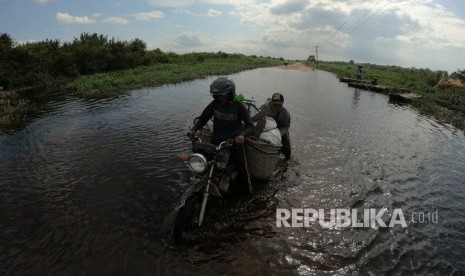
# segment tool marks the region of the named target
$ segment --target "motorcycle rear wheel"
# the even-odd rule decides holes
[[[201,228],[198,225],[198,224],[203,197],[201,193],[195,193],[187,199],[184,205],[180,209],[176,218],[174,230],[174,241],[179,244],[191,243],[195,241],[195,229]]]

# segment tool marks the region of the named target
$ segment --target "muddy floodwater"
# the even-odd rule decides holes
[[[181,247],[168,243],[161,226],[188,184],[189,172],[179,157],[191,147],[184,135],[193,120],[212,99],[207,90],[215,77],[179,84],[138,90],[114,99],[88,101],[67,97],[48,103],[46,110],[22,131],[0,134],[0,275],[205,275],[405,275],[465,275],[465,137],[463,132],[419,114],[411,108],[390,103],[387,96],[348,87],[333,75],[322,71],[302,71],[264,68],[231,75],[239,92],[261,104],[274,92],[282,92],[292,117],[291,134],[293,156],[287,168],[253,196],[225,204],[224,212],[196,244]],[[322,209],[324,219],[299,221],[300,212]],[[296,209],[295,225],[291,218],[277,228],[277,214]],[[339,220],[348,224],[331,224],[331,209]],[[376,214],[369,224],[364,218],[370,218],[371,211]],[[348,217],[344,210],[352,212]]]

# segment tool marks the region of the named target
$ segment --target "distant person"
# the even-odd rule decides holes
[[[291,149],[289,131],[291,119],[290,114],[287,109],[283,106],[284,98],[282,94],[278,93],[274,93],[271,98],[264,104],[259,108],[260,111],[250,120],[253,122],[257,122],[257,129],[259,133],[265,126],[266,120],[263,118],[266,116],[272,117],[276,121],[277,125],[282,137],[282,152],[287,160],[289,160],[291,155]]]
[[[357,80],[357,82],[360,82],[362,78],[363,73],[362,66],[360,65],[358,65],[357,68],[356,76]]]

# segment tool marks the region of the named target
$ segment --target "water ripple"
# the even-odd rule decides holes
[[[69,98],[49,103],[45,112],[22,131],[0,135],[0,263],[5,264],[0,273],[7,275],[76,274],[194,274],[201,270],[204,274],[283,274],[377,275],[382,274],[462,274],[465,270],[463,263],[465,218],[463,187],[465,176],[465,140],[462,132],[416,112],[408,107],[390,104],[387,96],[349,88],[330,74],[321,71],[293,72],[267,68],[232,75],[240,91],[262,103],[270,96],[271,91],[282,91],[286,96],[286,106],[292,114],[292,131],[293,159],[269,185],[257,190],[255,196],[228,203],[215,209],[219,214],[195,246],[188,248],[164,248],[160,241],[161,224],[187,185],[189,172],[179,157],[191,147],[184,134],[211,99],[207,89],[214,77],[187,83],[134,91],[127,95],[105,100],[82,100]],[[276,228],[275,208],[353,209],[386,208],[390,213],[397,207],[404,211],[408,228],[335,227],[326,228],[316,223],[311,227]],[[414,223],[412,219],[417,212],[437,212],[439,221],[433,223]]]

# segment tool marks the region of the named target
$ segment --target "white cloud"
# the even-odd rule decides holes
[[[207,13],[207,16],[211,17],[215,17],[221,15],[222,13],[221,11],[215,10],[210,8]]]
[[[40,4],[44,4],[52,1],[54,0],[32,0],[35,2]]]
[[[257,2],[259,2],[259,0],[240,0],[242,1],[234,0],[202,0],[201,2],[208,4],[217,5],[222,5],[241,6],[245,6],[245,7],[251,4],[253,4]]]
[[[465,49],[465,37],[463,33],[465,22],[462,12],[456,12],[461,4],[455,4],[456,10],[449,10],[439,4],[442,0],[384,0],[370,1],[348,0],[167,0],[143,0],[151,5],[162,7],[156,11],[131,14],[138,20],[149,20],[164,18],[168,12],[174,17],[169,23],[173,30],[166,29],[165,37],[159,39],[154,45],[167,45],[166,49],[183,52],[196,51],[212,51],[239,52],[247,54],[267,55],[295,59],[303,59],[315,52],[314,45],[319,45],[319,54],[321,60],[355,60],[364,62],[449,70],[462,66]],[[84,17],[73,17],[66,14],[60,22],[87,22]],[[125,24],[124,18],[113,18],[113,24]],[[223,20],[215,22],[211,17],[227,15]],[[201,32],[182,33],[189,30]],[[170,12],[161,8],[171,8]],[[194,19],[190,16],[199,17]]]
[[[280,3],[271,7],[270,9],[271,13],[276,14],[286,14],[300,12],[305,8],[306,8],[308,4],[308,0],[293,0],[281,3]]]
[[[240,18],[240,21],[254,28],[261,27],[266,29],[273,28],[277,25],[280,25],[284,22],[277,20],[278,17],[270,14],[269,9],[269,4],[251,4],[246,6],[237,7],[237,14]]]
[[[448,11],[442,5],[426,5],[430,2],[426,2],[421,5],[416,6],[406,1],[401,7],[400,5],[393,8],[393,11],[400,16],[408,17],[412,22],[417,22],[418,27],[409,29],[398,36],[400,40],[411,43],[416,41],[419,43],[426,43],[428,47],[437,48],[458,47],[465,47],[465,37],[462,32],[465,28],[465,20],[456,17],[452,11]]]
[[[216,17],[221,15],[222,13],[222,11],[216,10],[211,8],[205,13],[195,13],[187,9],[177,9],[172,12],[175,13],[184,13],[192,16],[196,16],[200,17],[204,16],[209,17]]]
[[[343,1],[327,0],[272,0],[268,1],[252,0],[247,0],[245,5],[243,1],[221,0],[202,0],[203,3],[233,6],[229,14],[236,16],[237,20],[251,33],[255,35],[256,43],[260,43],[263,51],[273,53],[277,55],[289,54],[291,58],[304,58],[298,55],[315,52],[314,45],[320,45],[322,58],[343,57],[348,60],[353,59],[359,60],[364,59],[374,63],[378,60],[385,61],[392,57],[399,61],[399,65],[422,66],[423,61],[431,63],[439,57],[411,59],[406,63],[405,58],[416,50],[427,55],[429,51],[433,52],[437,55],[450,56],[450,51],[465,53],[465,36],[462,32],[465,28],[465,19],[459,17],[452,11],[440,5],[434,0],[387,0],[373,1],[347,0]],[[392,49],[397,54],[387,54],[382,51],[383,39],[398,47],[384,47],[389,53]],[[246,48],[250,50],[250,44]]]
[[[129,23],[129,20],[125,19],[126,18],[116,17],[108,17],[103,20],[104,23],[120,25],[125,25]]]
[[[164,17],[164,13],[160,11],[152,11],[150,12],[144,12],[138,13],[133,16],[135,16],[137,20],[146,20],[159,19]]]
[[[32,39],[30,39],[26,41],[22,40],[15,40],[15,44],[16,43],[19,45],[24,45],[30,43],[36,43],[39,41]]]
[[[196,47],[201,46],[205,43],[203,43],[201,38],[201,33],[195,32],[187,32],[189,33],[184,33],[175,38],[175,43],[178,45],[186,47]]]
[[[81,25],[92,24],[96,22],[96,20],[94,19],[92,19],[86,16],[81,17],[75,16],[71,16],[70,14],[66,13],[62,13],[58,12],[55,16],[57,20],[57,21],[63,24],[83,24]]]
[[[147,3],[153,6],[160,7],[169,7],[173,8],[184,7],[189,5],[194,2],[192,1],[194,0],[147,0]]]
[[[194,13],[189,10],[185,9],[187,10],[183,10],[183,12],[189,15],[196,16],[198,16],[198,14]]]

